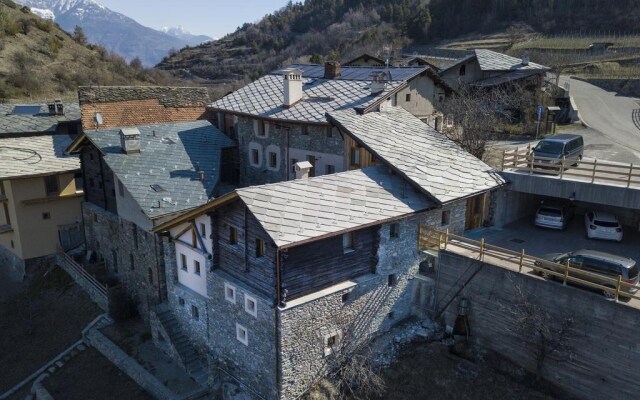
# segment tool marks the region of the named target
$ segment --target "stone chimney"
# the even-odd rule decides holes
[[[283,105],[285,108],[289,108],[301,100],[303,96],[302,83],[302,71],[298,69],[288,69],[283,71],[284,75],[283,84],[283,90],[284,96],[283,101]]]
[[[384,90],[386,82],[386,75],[384,71],[375,71],[370,74],[371,78],[371,95],[375,95],[382,92]]]
[[[49,115],[64,115],[64,105],[60,99],[57,99],[52,103],[47,104],[48,108]]]
[[[120,134],[121,146],[125,154],[141,153],[140,140],[140,131],[136,128],[124,128],[120,130]]]
[[[312,167],[314,166],[308,161],[300,161],[302,162],[297,162],[295,165],[295,171],[296,175],[295,179],[305,179],[309,178],[309,173]]]
[[[340,77],[341,75],[341,67],[339,62],[335,61],[329,61],[325,63],[324,68],[324,78],[327,79],[335,79]]]

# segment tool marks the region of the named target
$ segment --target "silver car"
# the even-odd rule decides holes
[[[587,238],[591,239],[596,238],[598,239],[613,240],[621,243],[623,236],[623,230],[621,225],[615,216],[616,215],[604,212],[590,211],[585,214],[585,226]]]
[[[534,223],[536,226],[553,229],[564,230],[566,229],[569,222],[572,218],[574,214],[573,207],[551,204],[542,204],[538,209],[535,216]]]

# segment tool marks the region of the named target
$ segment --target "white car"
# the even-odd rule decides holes
[[[591,239],[595,238],[609,240],[614,240],[621,243],[623,236],[623,229],[616,217],[612,214],[604,212],[589,211],[585,215],[585,225],[587,238]]]

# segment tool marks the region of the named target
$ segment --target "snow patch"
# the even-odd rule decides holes
[[[55,15],[53,11],[49,9],[31,8],[31,12],[41,18],[46,19],[53,20],[55,19]]]

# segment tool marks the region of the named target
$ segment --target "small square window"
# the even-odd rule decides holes
[[[248,330],[243,326],[236,323],[236,336],[237,340],[244,344],[248,346]]]
[[[276,168],[277,164],[277,153],[275,152],[269,152],[269,166],[272,168]]]
[[[202,237],[206,238],[206,225],[204,223],[200,223],[200,233]]]
[[[251,152],[251,160],[252,164],[257,165],[259,165],[259,153],[258,149],[252,149]]]
[[[256,120],[254,125],[255,129],[255,133],[257,137],[264,138],[268,135],[266,133],[267,131],[268,123],[267,123],[263,120]]]
[[[245,311],[255,317],[257,317],[257,303],[256,299],[246,294],[245,295],[245,300],[244,305]]]
[[[59,185],[58,178],[55,174],[51,176],[45,176],[44,178],[46,194],[47,196],[60,194],[59,193]]]
[[[331,174],[335,173],[335,166],[330,164],[327,164],[325,167],[325,174]]]
[[[184,306],[185,305],[185,301],[184,298],[180,297],[178,299],[178,303],[180,306]]]
[[[225,293],[225,300],[235,304],[236,302],[236,288],[233,286],[229,284],[225,283],[224,287]]]
[[[309,133],[308,126],[304,125],[303,125],[301,129],[301,134],[304,135],[309,135]]]
[[[332,138],[333,136],[333,134],[332,127],[327,127],[326,133],[326,137],[328,138]]]
[[[258,257],[263,257],[265,254],[265,244],[264,240],[260,239],[256,239],[256,243],[255,256]]]
[[[342,238],[343,244],[343,252],[345,253],[349,253],[354,251],[353,232],[349,232],[344,234],[343,234]]]
[[[351,165],[354,166],[360,166],[360,148],[358,147],[354,147],[352,148],[351,149]]]
[[[342,295],[341,300],[343,304],[347,302],[350,296],[350,292],[347,292]]]
[[[449,210],[444,210],[442,211],[441,220],[441,224],[442,226],[449,225],[450,223],[450,219],[451,211]]]
[[[229,240],[230,244],[236,244],[238,243],[237,234],[237,230],[235,227],[231,226],[229,226]]]
[[[390,226],[390,237],[393,238],[398,238],[399,236],[399,224],[397,223],[392,223]]]
[[[199,311],[198,307],[192,305],[191,308],[191,313],[194,320],[199,320]]]
[[[182,254],[180,254],[180,259],[181,263],[180,265],[182,270],[184,271],[188,271],[187,260],[186,255]]]
[[[388,275],[388,287],[392,287],[396,285],[397,281],[396,275],[395,274],[392,274]]]
[[[51,219],[51,217],[50,212],[46,212],[42,213],[42,216],[43,220],[47,220]]]
[[[194,273],[197,275],[201,275],[201,265],[199,261],[194,260]]]
[[[406,94],[405,99],[406,102],[410,102],[411,100],[411,94],[409,93],[410,94]]]
[[[339,347],[342,341],[342,333],[338,331],[337,332],[333,332],[324,336],[324,356],[328,356],[335,352],[339,350]]]

